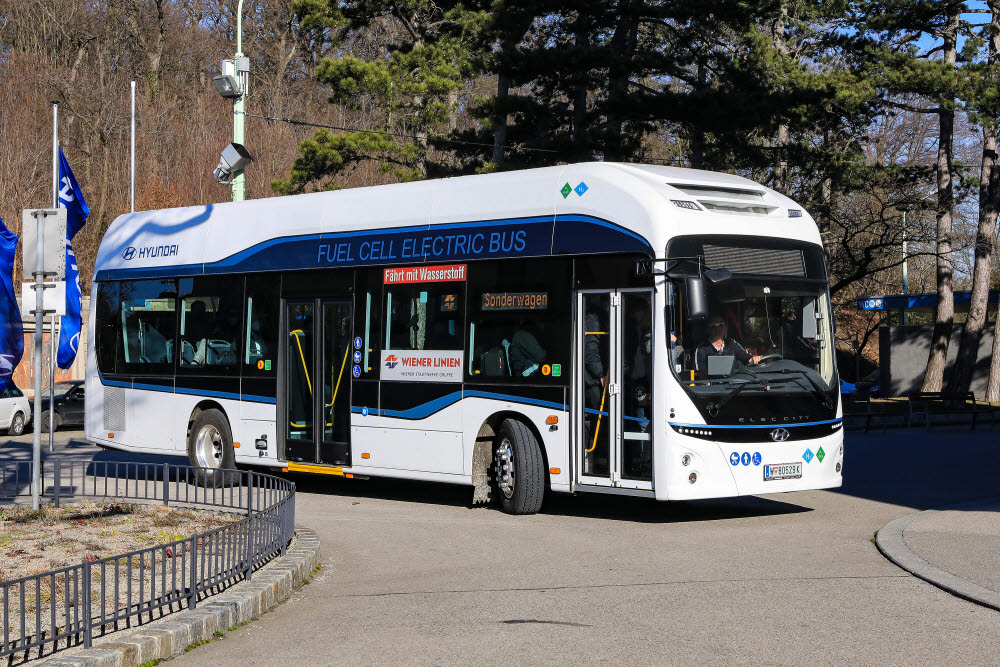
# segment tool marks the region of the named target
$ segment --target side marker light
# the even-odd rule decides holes
[[[560,474],[561,470],[561,469],[557,467],[552,467],[554,468],[550,468],[550,473],[555,475]]]

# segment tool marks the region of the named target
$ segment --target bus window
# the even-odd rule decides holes
[[[142,373],[172,373],[173,351],[175,340],[175,317],[176,289],[173,280],[136,280],[122,281],[120,290],[123,354],[124,366],[119,362],[119,370]]]
[[[571,300],[569,286],[571,272],[569,260],[545,260],[491,262],[477,265],[470,271],[469,284],[470,293],[466,376],[469,381],[542,382],[562,383],[568,380],[571,333],[570,312]]]
[[[379,373],[378,363],[381,346],[384,339],[380,334],[380,307],[384,272],[381,268],[366,271],[362,270],[357,272],[356,294],[354,310],[355,336],[362,340],[359,379],[371,376],[377,378]]]
[[[98,368],[102,373],[111,374],[116,373],[116,354],[120,321],[119,292],[120,286],[118,282],[103,282],[98,285],[96,292],[96,315],[95,348]]]
[[[415,285],[395,285],[386,287],[385,350],[461,350],[463,346],[462,336],[464,296],[464,286],[456,283],[449,283],[443,286],[421,284]]]
[[[243,355],[244,375],[264,377],[273,377],[276,372],[277,348],[276,337],[279,319],[279,296],[280,276],[273,274],[248,275],[246,281],[245,312],[245,342]]]
[[[178,366],[185,369],[199,369],[225,373],[236,371],[241,338],[243,278],[239,276],[213,276],[180,279],[179,284],[181,299]]]

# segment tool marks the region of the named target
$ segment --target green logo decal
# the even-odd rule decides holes
[[[265,360],[265,370],[271,370],[271,360]]]
[[[552,376],[557,377],[561,376],[561,364],[552,364],[551,369],[552,367]]]
[[[822,462],[825,456],[825,453],[821,446],[817,451],[816,456],[819,461]]]
[[[564,198],[568,197],[573,190],[569,183],[566,183],[560,191]]]

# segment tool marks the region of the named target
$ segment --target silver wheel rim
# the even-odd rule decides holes
[[[214,425],[209,424],[202,427],[198,432],[195,442],[195,456],[199,466],[212,469],[220,468],[222,464],[223,444],[221,433]]]
[[[514,458],[512,444],[508,438],[504,438],[501,442],[497,449],[495,457],[495,474],[498,486],[501,491],[507,499],[511,498],[513,494],[515,481],[514,462]]]
[[[14,419],[14,429],[16,432],[20,432],[23,424],[23,417],[21,414],[17,414]]]

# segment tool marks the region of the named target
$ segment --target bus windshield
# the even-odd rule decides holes
[[[742,391],[775,391],[812,394],[829,392],[834,386],[834,367],[829,297],[825,286],[798,286],[755,280],[733,278],[711,290],[707,317],[678,317],[670,336],[672,370],[690,392],[697,395],[727,394],[738,385]],[[673,281],[671,293],[680,294],[683,286]]]

